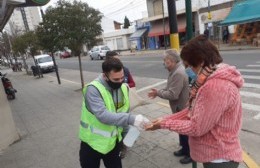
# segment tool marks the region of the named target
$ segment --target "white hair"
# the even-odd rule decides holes
[[[179,52],[175,49],[169,49],[165,51],[164,54],[165,59],[169,59],[176,62],[176,63],[180,62],[181,59],[180,58]]]

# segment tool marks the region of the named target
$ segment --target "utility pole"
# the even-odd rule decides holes
[[[192,21],[192,9],[191,0],[185,0],[186,10],[186,40],[189,41],[193,36]]]
[[[193,37],[192,22],[192,7],[191,0],[185,0],[186,17],[186,38],[187,42]],[[197,168],[197,162],[193,161],[192,162],[192,168]]]
[[[178,50],[179,50],[179,43],[178,26],[177,19],[176,4],[175,0],[167,0],[168,7],[169,19],[170,35],[170,47],[175,49]]]
[[[29,30],[29,26],[27,21],[27,17],[25,11],[26,10],[22,7],[20,7],[20,9],[22,17],[24,24],[26,32],[30,31]]]
[[[162,0],[162,9],[163,19],[163,23],[164,37],[164,48],[166,51],[166,41],[165,28],[165,21],[164,8],[164,0]]]
[[[55,56],[53,52],[51,52],[51,56],[54,64],[56,75],[58,83],[59,84],[61,84],[60,76],[59,75],[58,68],[56,62]]]

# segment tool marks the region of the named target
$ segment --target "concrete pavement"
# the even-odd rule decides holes
[[[55,79],[47,75],[39,79],[35,77],[25,75],[24,71],[13,73],[7,69],[10,78],[14,86],[18,91],[16,99],[10,102],[16,126],[21,136],[21,140],[7,148],[0,156],[0,168],[80,168],[78,154],[80,142],[78,138],[78,130],[80,115],[82,97],[79,84],[68,81],[62,81],[62,85],[58,85]],[[123,161],[123,167],[128,168],[168,168],[172,167],[179,168],[191,168],[192,164],[184,165],[180,165],[179,158],[173,157],[172,152],[178,149],[178,134],[165,130],[160,130],[153,132],[142,132],[136,143],[129,151],[127,156]],[[151,103],[141,107],[136,108],[133,112],[135,114],[142,114],[146,116],[150,119],[154,119],[165,114],[170,114],[170,109],[159,99],[154,99]],[[138,93],[145,98],[147,94],[146,89]],[[239,168],[246,168],[243,162]],[[99,74],[91,73],[91,78]],[[198,168],[203,167],[199,163]]]

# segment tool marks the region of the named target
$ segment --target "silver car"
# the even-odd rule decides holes
[[[96,59],[101,60],[105,58],[106,56],[106,52],[111,50],[106,46],[104,45],[99,45],[101,46],[96,46],[91,49],[90,56],[91,60]]]

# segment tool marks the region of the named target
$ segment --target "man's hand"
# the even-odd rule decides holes
[[[146,128],[144,127],[150,123],[151,126],[151,124],[150,120],[145,117],[144,116],[139,114],[140,115],[138,115],[135,117],[134,126],[137,127],[137,128],[142,130]]]
[[[154,99],[157,95],[158,90],[153,88],[153,90],[152,88],[148,94],[148,97]]]
[[[159,118],[157,119],[153,121],[152,120],[152,124],[149,124],[145,125],[145,130],[147,131],[151,131],[156,130],[161,128],[161,126],[160,126],[163,119],[164,118]]]

